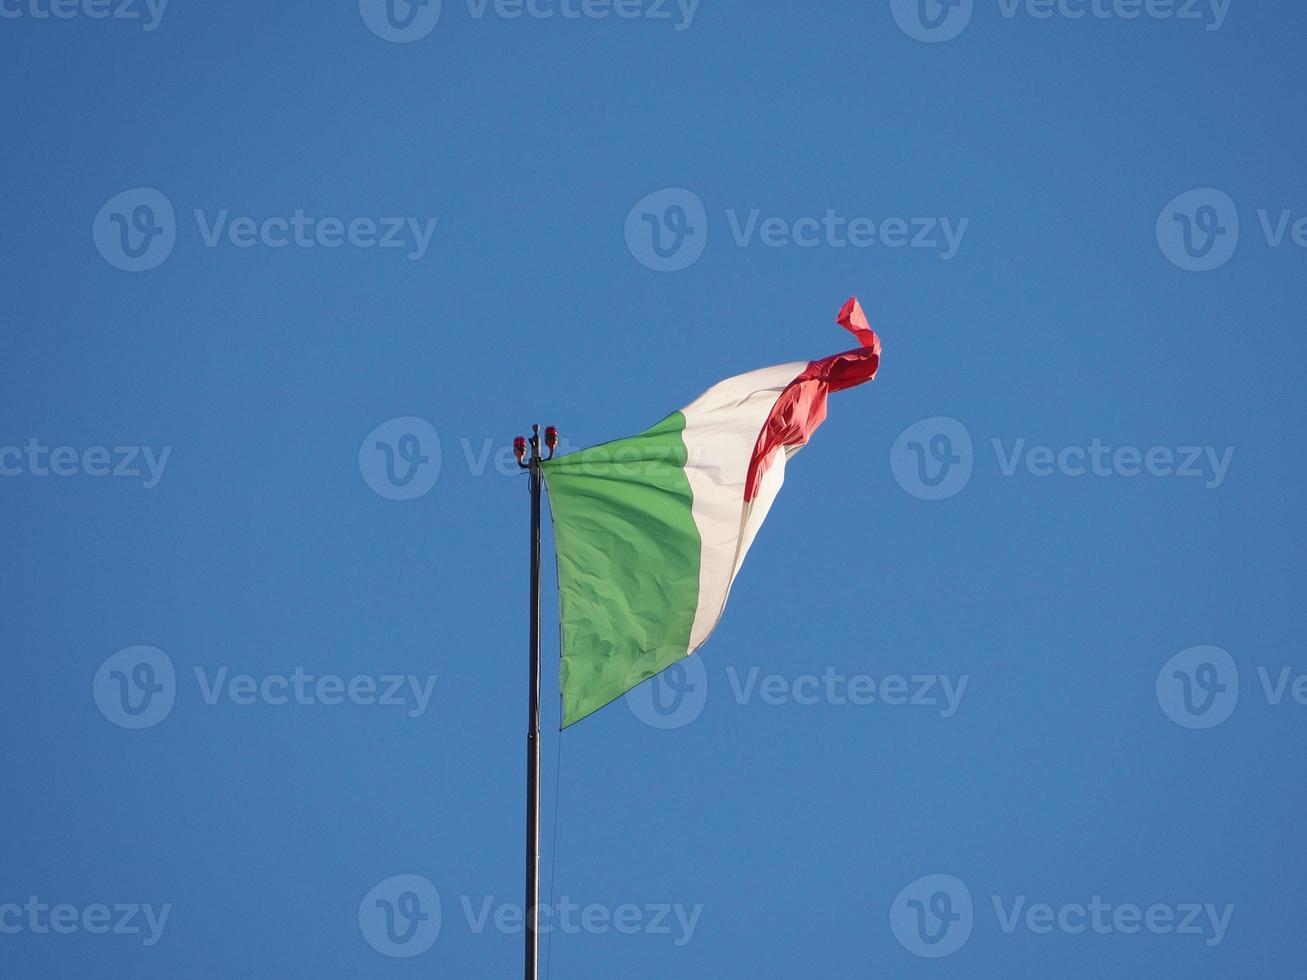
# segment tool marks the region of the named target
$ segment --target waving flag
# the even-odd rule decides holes
[[[859,339],[861,347],[818,360],[761,369],[720,382],[688,406],[640,434],[542,463],[554,523],[561,609],[564,727],[570,726],[701,647],[719,623],[734,579],[783,482],[786,465],[826,418],[827,394],[872,380],[879,366],[880,344],[856,299],[849,299],[837,321]]]

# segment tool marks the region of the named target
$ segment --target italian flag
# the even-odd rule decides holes
[[[848,300],[837,321],[856,336],[861,347],[810,362],[795,362],[753,371],[718,383],[689,405],[640,434],[542,463],[553,518],[559,582],[562,656],[563,727],[569,727],[700,648],[714,631],[740,568],[783,483],[786,465],[826,418],[827,395],[875,378],[881,346],[856,299]]]

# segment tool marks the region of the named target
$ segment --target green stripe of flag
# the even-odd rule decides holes
[[[692,492],[686,476],[685,416],[678,412],[641,434],[545,462],[543,467],[553,519],[558,569],[562,630],[563,726],[568,727],[624,694],[628,690],[686,656],[700,588],[701,538],[692,516]]]

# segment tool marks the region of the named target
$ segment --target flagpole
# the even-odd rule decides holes
[[[529,706],[527,742],[527,798],[525,904],[525,980],[538,980],[538,945],[540,772],[540,561],[542,477],[541,463],[552,457],[558,442],[557,430],[551,426],[546,429],[545,440],[549,456],[541,456],[539,425],[533,425],[527,461],[528,441],[520,436],[515,440],[514,449],[519,466],[529,472],[531,504],[530,553]]]

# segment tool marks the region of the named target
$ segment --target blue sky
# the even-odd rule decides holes
[[[1284,977],[1302,964],[1302,603],[1304,198],[1301,46],[1307,10],[1238,0],[984,0],[815,4],[444,0],[444,4],[0,0],[0,164],[5,178],[0,486],[5,560],[0,972],[7,977],[484,977],[520,969],[528,497],[507,450],[532,421],[559,426],[574,449],[641,430],[727,375],[848,347],[833,318],[847,295],[858,294],[886,349],[878,381],[832,398],[830,420],[798,459],[701,661],[557,736],[555,584],[546,579],[544,868],[552,977]]]

